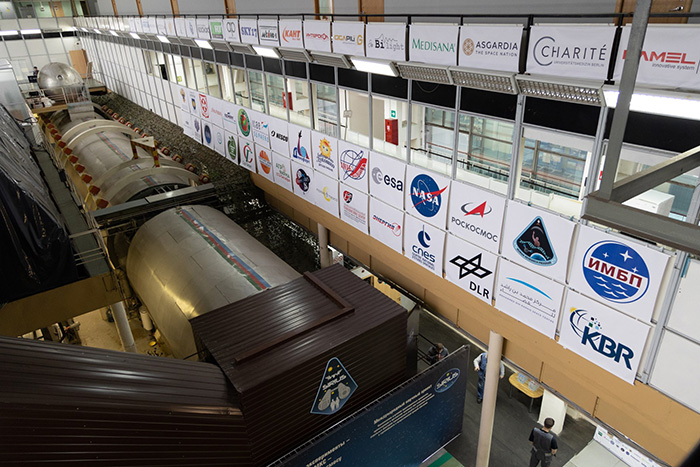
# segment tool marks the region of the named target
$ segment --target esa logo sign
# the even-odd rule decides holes
[[[397,179],[387,174],[383,174],[382,170],[378,167],[375,167],[372,171],[371,175],[374,183],[378,185],[385,185],[400,192],[403,192],[403,181]]]
[[[411,200],[414,208],[423,216],[429,218],[437,215],[441,208],[443,203],[442,193],[447,189],[447,185],[441,189],[437,183],[430,175],[424,174],[418,174],[412,181],[410,189]]]
[[[619,242],[607,240],[599,242],[591,246],[585,253],[582,266],[584,278],[593,291],[602,298],[617,303],[632,303],[644,296],[649,286],[649,270],[644,260],[633,248]]]
[[[623,362],[628,370],[632,370],[632,365],[630,362],[634,357],[634,351],[629,347],[616,341],[603,333],[603,327],[599,320],[592,316],[586,311],[582,309],[571,308],[570,324],[574,332],[580,339],[580,344],[593,350],[603,356],[611,359],[617,363]]]

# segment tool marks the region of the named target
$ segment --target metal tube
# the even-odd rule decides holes
[[[328,229],[324,226],[318,222],[319,255],[321,267],[324,268],[330,266],[331,264],[328,247]]]
[[[112,312],[117,326],[117,331],[121,341],[124,351],[129,352],[136,353],[136,348],[132,332],[128,320],[123,302],[118,302],[111,305]]]
[[[502,354],[503,336],[493,331],[490,331],[488,351],[488,358],[485,378],[484,393],[481,415],[477,450],[476,467],[488,467],[489,463],[493,429],[499,377],[500,371],[500,365]]]

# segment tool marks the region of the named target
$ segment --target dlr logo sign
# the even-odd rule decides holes
[[[631,370],[631,367],[630,361],[634,356],[632,349],[620,343],[616,343],[613,339],[599,332],[590,330],[592,328],[584,327],[581,342],[584,345],[588,345],[597,352],[619,363],[622,358],[627,368]]]

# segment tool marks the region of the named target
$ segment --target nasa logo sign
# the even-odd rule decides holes
[[[582,266],[584,278],[593,291],[602,298],[617,303],[629,303],[637,301],[646,293],[649,286],[649,270],[644,260],[634,249],[620,242],[605,240],[592,245],[585,253]]]
[[[514,249],[526,260],[534,264],[545,266],[554,265],[557,261],[557,256],[553,249],[551,242],[542,218],[538,216],[521,233],[513,242]]]
[[[243,136],[249,136],[251,131],[251,124],[248,115],[244,109],[240,109],[238,112],[238,121],[239,127]]]
[[[367,162],[367,158],[362,150],[358,152],[352,149],[345,149],[340,155],[340,167],[343,171],[343,180],[351,179],[354,180],[361,180],[365,177]]]
[[[452,387],[459,377],[460,375],[460,370],[456,368],[452,368],[443,374],[440,378],[435,385],[435,393],[441,393],[447,391],[451,387]]]
[[[618,343],[610,337],[603,334],[603,327],[600,321],[582,309],[571,308],[570,317],[570,324],[575,334],[581,338],[580,344],[589,347],[593,350],[602,355],[613,360],[618,364],[622,359],[628,370],[633,369],[630,361],[635,355],[633,350],[629,347],[621,343]]]
[[[413,179],[410,190],[413,207],[422,215],[429,218],[438,214],[442,205],[442,194],[447,188],[447,186],[440,188],[433,178],[426,174],[420,174]]]
[[[311,180],[308,174],[304,170],[300,168],[296,173],[295,182],[300,189],[304,192],[308,192],[310,183]]]

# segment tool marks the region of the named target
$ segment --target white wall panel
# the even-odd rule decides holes
[[[172,15],[172,10],[170,0],[147,0],[142,2],[142,8],[145,15]],[[177,2],[185,4],[190,2]],[[197,2],[191,2],[194,3],[199,3]]]
[[[661,345],[650,381],[651,384],[697,411],[700,411],[700,392],[698,388],[700,384],[700,374],[697,370],[697,363],[700,359],[700,346],[669,331],[664,331]]]
[[[195,1],[179,2],[180,13],[184,15],[187,14],[198,14],[202,15],[211,14],[225,14],[225,6],[223,0],[199,0]],[[238,3],[237,6],[237,12],[240,14],[238,10]],[[273,3],[277,4],[277,2],[268,2]]]

